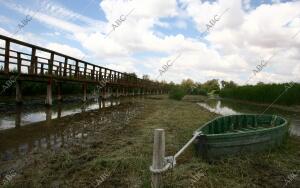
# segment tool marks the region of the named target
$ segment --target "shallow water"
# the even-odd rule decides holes
[[[80,101],[75,101],[71,103],[58,103],[51,107],[47,107],[43,105],[34,105],[29,108],[24,105],[14,105],[13,103],[15,109],[0,114],[0,131],[5,129],[16,128],[21,126],[28,125],[34,123],[63,117],[69,115],[91,110],[100,109],[107,107],[118,105],[120,104],[120,100],[102,100],[94,99],[84,103]],[[10,104],[3,104],[0,105],[12,105]]]
[[[103,129],[112,121],[126,123],[136,112],[134,108],[129,106],[141,98],[133,98],[128,98],[101,100],[94,99],[84,104],[83,102],[79,101],[57,103],[51,107],[46,107],[43,105],[27,105],[15,106],[15,111],[13,108],[9,108],[5,113],[1,113],[0,118],[0,166],[4,165],[8,162],[29,154],[32,152],[36,152],[48,150],[55,150],[60,148],[63,146],[67,147],[70,144],[82,144],[84,140]],[[70,125],[68,120],[58,123],[52,120],[66,116],[85,112],[95,110],[102,113],[96,113],[90,112],[88,119],[82,118],[78,118],[74,124]],[[111,113],[107,114],[104,110],[105,108],[116,106]],[[120,110],[117,106],[121,104],[128,104],[124,112],[124,109]],[[42,124],[35,124],[39,122]],[[76,116],[71,118],[76,118]]]
[[[222,115],[231,115],[243,113],[251,113],[260,114],[265,111],[267,107],[260,106],[252,104],[247,104],[235,101],[224,100],[220,99],[209,99],[206,101],[197,103],[197,104],[206,109],[212,112]],[[272,114],[279,115],[284,117],[290,121],[290,126],[289,130],[290,134],[296,136],[300,136],[300,113],[298,113],[294,112],[271,107],[264,113],[267,114]]]

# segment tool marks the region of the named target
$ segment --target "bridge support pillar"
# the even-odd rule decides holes
[[[49,80],[47,84],[47,94],[45,104],[51,106],[52,104],[52,80]]]
[[[60,81],[57,86],[57,100],[60,101],[62,100],[61,90],[62,86],[62,84]]]
[[[110,98],[111,96],[111,88],[109,86],[107,89],[107,95],[106,93],[107,97],[105,98]]]
[[[106,87],[104,87],[103,90],[103,99],[106,99],[107,97],[107,92],[108,88]]]
[[[15,127],[18,128],[21,126],[21,121],[22,109],[22,105],[16,105],[16,109],[15,122]]]
[[[104,99],[105,99],[109,98],[107,96],[109,95],[107,94],[109,89],[108,88],[107,86],[104,90]]]
[[[84,83],[83,86],[83,101],[86,102],[87,98],[87,83]]]
[[[20,103],[18,104],[22,103],[22,91],[21,86],[22,88],[21,83],[21,82],[22,81],[18,80],[16,82],[16,103]]]
[[[98,90],[99,92],[99,100],[103,99],[103,89],[105,88],[102,88]]]
[[[120,89],[116,88],[116,97],[119,98],[119,90]]]

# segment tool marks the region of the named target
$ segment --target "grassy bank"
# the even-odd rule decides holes
[[[300,103],[300,84],[260,84],[253,86],[249,85],[245,86],[241,86],[230,88],[226,88],[221,90],[220,95],[221,97],[228,98],[243,100],[251,101],[254,102],[267,103],[271,103],[277,99],[280,95],[280,97],[276,102],[275,104],[288,105],[299,105]]]
[[[215,115],[201,108],[193,102],[171,100],[166,97],[156,97],[135,102],[132,106],[138,114],[132,117],[127,124],[120,120],[112,119],[103,125],[99,117],[102,112],[95,111],[67,117],[55,121],[55,127],[63,123],[70,126],[87,125],[87,128],[94,124],[98,126],[90,130],[94,133],[81,142],[75,142],[59,150],[33,154],[29,157],[22,160],[24,166],[18,170],[18,174],[6,187],[126,187],[150,187],[150,176],[149,167],[152,158],[153,128],[164,128],[166,132],[166,155],[173,155],[190,139],[193,131],[206,122],[212,119]],[[192,146],[179,158],[175,169],[166,173],[164,178],[166,187],[283,187],[290,175],[300,169],[300,140],[295,138],[289,138],[284,146],[271,152],[229,158],[211,163],[205,162],[196,156]],[[300,182],[300,177],[298,176],[288,183],[288,187],[297,187]],[[110,117],[114,109],[106,111],[106,117]],[[120,114],[123,108],[119,108]]]

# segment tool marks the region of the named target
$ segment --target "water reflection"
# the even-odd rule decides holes
[[[212,103],[212,100],[210,100],[211,102],[209,104],[205,103],[196,103],[198,104],[211,112],[212,112],[222,115],[230,115],[239,114],[239,113],[230,108],[226,106],[224,106],[220,105],[222,104],[220,100],[215,103],[216,104]]]
[[[197,103],[197,104],[206,109],[212,112],[222,115],[231,115],[243,113],[253,113],[260,114],[267,108],[265,107],[252,104],[247,104],[239,102],[233,101],[224,100],[216,99],[210,99],[205,102],[201,102]],[[286,118],[290,121],[290,130],[289,130],[291,135],[300,136],[300,113],[296,113],[291,111],[278,109],[276,108],[271,108],[266,112],[269,114],[275,114],[280,115]]]
[[[20,156],[24,156],[30,152],[32,151],[36,152],[41,150],[58,149],[66,145],[71,139],[75,139],[79,140],[84,139],[88,137],[88,134],[90,134],[93,132],[88,132],[85,130],[85,126],[84,125],[79,127],[73,128],[75,127],[66,128],[65,130],[61,129],[57,132],[49,133],[44,133],[46,134],[36,132],[32,133],[33,138],[28,137],[26,136],[24,137],[16,143],[11,143],[8,145],[0,145],[0,158],[2,161],[6,161],[15,159],[15,158]],[[16,134],[14,133],[10,133],[11,135]]]
[[[15,123],[17,128],[10,128],[0,131],[0,162],[14,160],[31,152],[39,152],[45,150],[55,150],[75,143],[82,144],[85,139],[98,133],[109,126],[109,123],[113,121],[118,123],[123,126],[127,124],[130,118],[135,116],[140,112],[134,107],[130,105],[121,108],[123,109],[115,108],[111,113],[106,113],[106,111],[102,111],[94,115],[90,115],[91,122],[87,123],[83,122],[76,122],[71,125],[64,122],[58,125],[51,120],[71,114],[84,111],[84,110],[99,109],[118,105],[122,103],[134,102],[135,99],[127,98],[129,99],[116,99],[93,101],[82,108],[82,105],[70,108],[70,105],[65,106],[62,104],[52,108],[43,108],[44,112],[38,109],[34,112],[25,112],[22,106],[19,106],[18,110],[16,110],[15,121],[10,121]],[[21,123],[27,122],[38,121],[43,119],[45,123],[38,126],[31,124],[25,126]],[[97,121],[95,121],[93,116],[96,116]]]
[[[83,104],[81,103],[73,103],[69,104],[59,103],[55,106],[51,107],[40,106],[33,109],[28,110],[24,110],[24,105],[16,105],[14,113],[9,114],[3,113],[0,114],[0,131],[3,130],[13,128],[18,128],[22,126],[38,122],[45,121],[49,122],[53,119],[60,118],[65,116],[83,112],[91,110],[99,109],[117,105],[121,104],[120,103],[120,99],[100,100],[96,99]]]

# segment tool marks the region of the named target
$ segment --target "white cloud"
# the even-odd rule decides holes
[[[251,7],[249,0],[221,0],[213,2],[194,0],[179,0],[181,5],[179,8],[176,0],[145,0],[141,1],[103,0],[99,4],[108,22],[96,20],[77,13],[59,4],[50,3],[34,18],[52,30],[48,33],[59,33],[61,37],[66,37],[80,43],[83,49],[94,56],[95,63],[103,65],[122,71],[131,72],[135,71],[138,75],[149,74],[153,78],[157,76],[159,70],[168,59],[182,52],[182,56],[161,79],[180,82],[182,79],[191,78],[198,81],[215,78],[235,81],[242,84],[251,76],[253,70],[260,62],[261,57],[265,59],[279,52],[262,72],[253,79],[252,83],[260,81],[273,82],[281,82],[299,79],[300,35],[294,39],[290,38],[300,30],[300,18],[299,14],[300,2],[290,2],[284,3],[279,1],[274,4],[263,4],[257,7]],[[183,29],[190,29],[193,25],[188,24],[187,20],[194,22],[199,34],[205,30],[206,26],[215,15],[220,15],[225,9],[229,9],[213,27],[203,41],[196,38],[187,37],[186,33],[171,35],[155,29],[155,25],[169,29],[175,27]],[[53,43],[40,39],[34,40],[58,51],[62,51],[71,55],[83,55],[83,50],[61,44]],[[112,24],[122,15],[126,15],[131,9],[135,9],[121,25],[106,38],[106,34],[112,30]],[[169,54],[166,58],[155,57],[143,59],[134,56],[138,53],[156,53]],[[9,4],[12,9],[24,14],[32,13],[32,10]],[[163,18],[176,18],[174,23],[165,21],[159,21]],[[141,63],[148,70],[139,69]],[[32,38],[27,34],[23,34],[24,38]],[[4,29],[0,33],[7,33]]]
[[[65,54],[69,56],[75,57],[76,58],[81,59],[86,56],[81,50],[71,47],[67,45],[55,43],[50,43],[45,47],[51,50],[59,52],[63,54]]]

